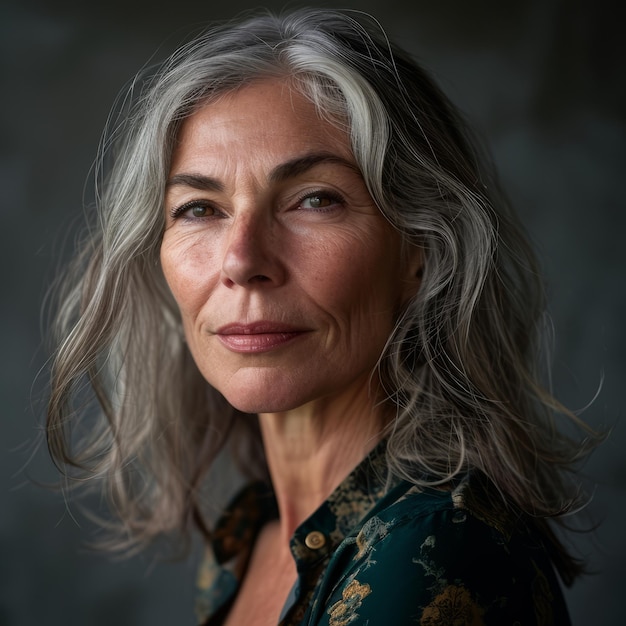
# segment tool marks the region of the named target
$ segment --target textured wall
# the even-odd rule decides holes
[[[561,398],[575,409],[589,403],[603,375],[603,390],[586,415],[592,425],[614,424],[612,439],[592,457],[585,470],[598,485],[590,511],[604,522],[594,536],[574,539],[599,574],[580,581],[568,595],[575,624],[617,625],[626,573],[626,541],[621,520],[626,504],[625,430],[619,420],[623,399],[626,306],[624,288],[626,217],[623,186],[625,170],[624,85],[620,82],[626,52],[617,34],[619,1],[593,0],[426,1],[342,2],[376,14],[392,35],[419,56],[489,142],[507,188],[539,248],[549,284],[550,303],[556,329],[554,385]],[[23,626],[43,623],[68,626],[192,624],[193,563],[155,564],[147,557],[119,564],[85,552],[82,543],[91,536],[89,524],[54,493],[36,487],[32,480],[51,481],[55,475],[43,449],[32,454],[41,418],[42,381],[33,382],[46,357],[41,345],[40,314],[42,299],[56,265],[64,236],[82,209],[84,184],[110,104],[125,81],[155,52],[158,59],[195,28],[212,19],[228,17],[251,5],[231,0],[228,12],[209,3],[144,1],[99,3],[2,0],[0,7],[0,175],[2,303],[0,379],[2,415],[0,421],[0,626]]]

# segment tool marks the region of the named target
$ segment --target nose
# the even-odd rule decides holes
[[[238,286],[278,286],[284,282],[286,271],[279,257],[280,244],[270,217],[265,216],[239,215],[233,222],[229,230],[223,256],[221,278],[223,283],[229,287]]]

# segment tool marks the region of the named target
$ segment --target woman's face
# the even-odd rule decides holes
[[[314,106],[282,81],[268,80],[248,85],[205,106],[183,123],[166,188],[165,227],[160,257],[166,280],[179,307],[189,348],[203,376],[235,407],[246,412],[279,412],[356,393],[366,393],[370,374],[392,330],[400,305],[417,287],[418,252],[410,259],[402,258],[400,237],[382,216],[370,196],[354,160],[347,135],[319,117]]]

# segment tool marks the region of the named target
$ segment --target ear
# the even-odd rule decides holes
[[[424,257],[424,251],[422,247],[410,243],[405,250],[404,260],[403,283],[403,291],[402,293],[403,303],[405,303],[417,294],[421,285],[423,273]]]

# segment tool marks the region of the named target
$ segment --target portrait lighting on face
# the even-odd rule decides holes
[[[348,134],[321,118],[313,104],[283,80],[255,82],[204,106],[183,123],[171,168],[165,204],[166,222],[161,251],[161,261],[166,279],[181,311],[187,342],[202,375],[237,408],[246,412],[263,413],[292,410],[349,396],[354,403],[361,394],[363,406],[369,405],[372,390],[367,382],[390,334],[409,289],[417,283],[415,263],[402,263],[400,234],[387,222],[372,199],[352,154]]]

